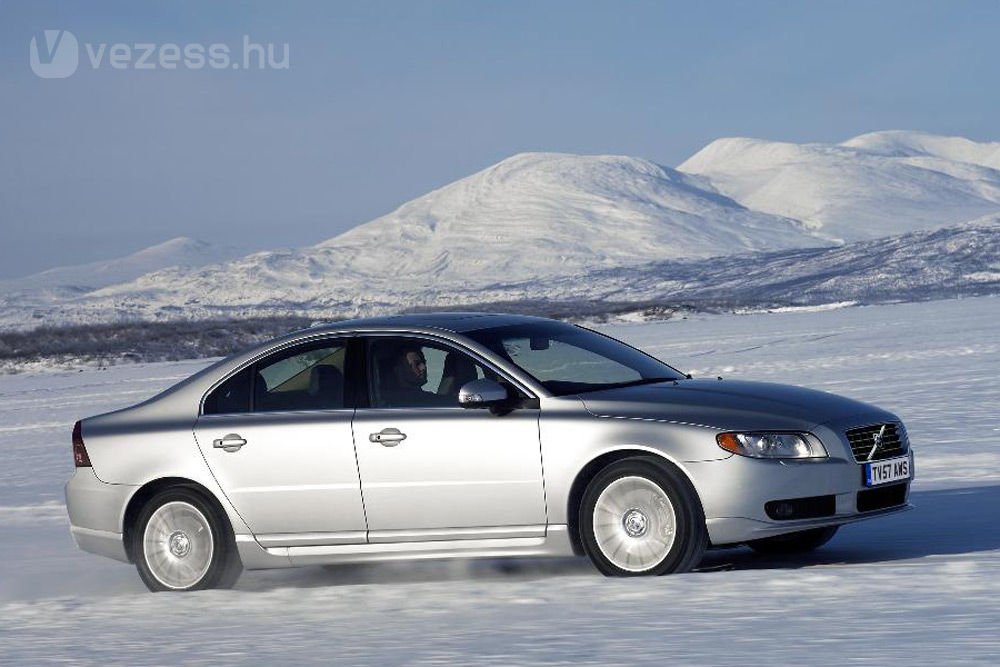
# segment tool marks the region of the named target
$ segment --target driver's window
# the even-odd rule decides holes
[[[458,407],[458,391],[467,382],[487,376],[482,366],[466,354],[456,349],[414,338],[379,338],[370,340],[368,354],[370,398],[372,407],[379,408],[442,407]]]

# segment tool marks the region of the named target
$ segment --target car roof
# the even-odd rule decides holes
[[[437,329],[458,333],[464,333],[472,331],[516,324],[535,323],[553,323],[550,319],[538,317],[513,314],[474,312],[427,312],[365,318],[326,323],[318,323],[313,327],[334,330],[375,329],[389,329],[394,330],[412,328]]]

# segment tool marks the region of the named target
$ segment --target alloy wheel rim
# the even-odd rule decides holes
[[[676,514],[673,506],[665,491],[656,483],[646,478],[637,476],[627,476],[614,481],[601,492],[595,505],[593,516],[594,535],[599,549],[610,562],[620,569],[631,572],[640,572],[650,570],[662,562],[670,552],[676,537]]]
[[[184,589],[193,586],[202,579],[210,567],[214,551],[214,542],[209,523],[203,513],[187,502],[175,501],[166,503],[153,513],[146,525],[143,538],[145,561],[151,574],[164,586],[171,589]]]

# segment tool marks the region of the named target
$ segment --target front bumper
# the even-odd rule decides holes
[[[758,539],[816,528],[854,523],[914,509],[910,503],[875,511],[811,519],[784,521],[763,521],[741,518],[716,518],[705,520],[712,546],[722,546],[739,544]]]
[[[741,543],[757,539],[819,527],[845,524],[883,516],[910,509],[908,501],[910,479],[907,483],[902,504],[872,511],[858,512],[858,493],[865,490],[862,465],[846,458],[833,458],[818,460],[786,461],[754,459],[735,455],[727,459],[686,464],[703,504],[710,541],[715,546]],[[812,497],[834,496],[834,510],[832,514],[816,518],[777,520],[768,516],[764,506],[771,501]],[[913,470],[913,450],[906,452]]]
[[[129,563],[122,536],[122,522],[127,503],[137,486],[106,483],[97,478],[92,467],[77,468],[65,487],[66,503],[71,526],[71,533],[77,546],[82,550]]]

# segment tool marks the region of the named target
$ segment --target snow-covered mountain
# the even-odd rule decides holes
[[[221,262],[238,256],[239,252],[233,248],[215,246],[202,241],[186,237],[178,237],[119,258],[51,269],[20,278],[0,280],[0,294],[29,290],[55,290],[60,289],[80,293],[119,283],[128,282],[148,273],[172,266],[195,268],[208,264]]]
[[[819,241],[792,220],[749,210],[713,190],[704,181],[642,159],[620,156],[586,156],[544,153],[518,154],[482,171],[413,200],[393,212],[320,244],[318,248],[336,251],[335,262],[352,272],[377,276],[388,271],[398,275],[479,282],[531,278],[584,269],[630,265],[645,261],[686,257],[703,257],[746,251],[816,245]]]
[[[730,256],[708,262],[693,260],[659,262],[623,270],[604,270],[549,281],[544,285],[534,282],[518,285],[501,285],[480,294],[487,301],[532,301],[544,294],[547,300],[567,302],[652,302],[748,306],[771,305],[812,305],[846,301],[863,304],[973,296],[1000,293],[1000,214],[963,224],[838,246]]]
[[[913,158],[930,157],[1000,169],[1000,142],[977,142],[961,137],[943,136],[920,132],[895,130],[876,132],[861,135],[845,142],[841,145],[891,157],[908,157]]]
[[[837,144],[792,144],[749,139],[719,139],[673,170],[635,157],[523,153],[409,202],[390,213],[312,247],[264,252],[218,262],[189,241],[175,242],[181,253],[144,251],[114,263],[51,271],[29,278],[39,285],[83,285],[0,293],[0,327],[23,329],[35,325],[134,319],[168,319],[303,314],[320,317],[349,316],[401,309],[516,300],[601,300],[623,302],[691,296],[745,302],[906,298],[923,298],[946,287],[956,294],[1000,290],[995,278],[1000,247],[996,218],[1000,211],[1000,145],[912,132],[877,132]]]
[[[108,286],[73,302],[83,310],[110,308],[117,316],[146,317],[151,309],[159,314],[203,312],[238,315],[264,308],[285,312],[306,308],[340,309],[350,313],[477,289],[500,282],[525,281],[673,258],[706,257],[746,251],[814,246],[826,242],[806,232],[793,220],[751,211],[715,191],[702,180],[638,158],[532,153],[519,155],[411,201],[391,213],[317,245],[296,250],[264,252],[194,270],[184,267],[152,272],[128,283]]]
[[[967,221],[1000,210],[1000,144],[980,144],[967,139],[910,132],[897,131],[866,134],[840,144],[799,144],[742,138],[722,138],[711,143],[679,166],[679,171],[704,177],[719,191],[753,210],[794,218],[818,234],[834,240],[849,241],[887,236]]]
[[[233,305],[339,299],[347,302],[358,299],[359,286],[377,287],[379,291],[456,289],[632,265],[669,258],[702,257],[756,250],[787,248],[824,243],[787,218],[753,212],[716,192],[699,179],[638,158],[534,153],[517,155],[473,175],[422,196],[377,219],[315,246],[291,251],[257,253],[222,265],[207,266],[198,270],[174,269],[152,273],[131,283],[108,288],[94,295],[116,299],[125,295],[168,296],[176,306],[188,305],[190,295],[202,302],[207,294]]]

